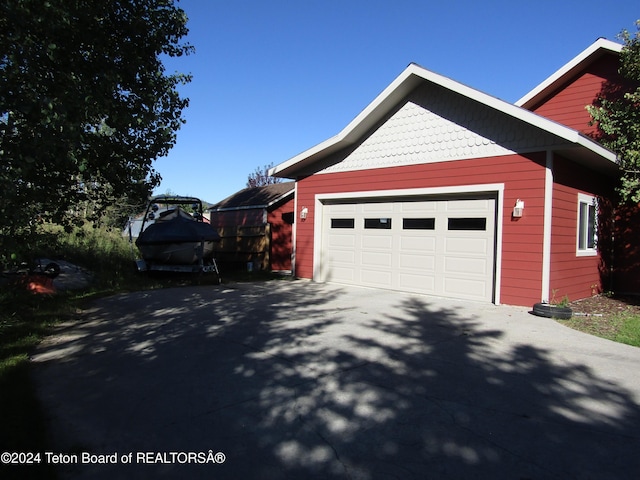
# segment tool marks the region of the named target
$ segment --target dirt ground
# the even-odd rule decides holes
[[[617,315],[621,313],[627,313],[640,315],[640,297],[626,296],[608,296],[600,294],[589,298],[574,301],[569,304],[576,316],[581,316],[580,314],[587,316],[609,317]]]

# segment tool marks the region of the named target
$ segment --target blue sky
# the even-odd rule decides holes
[[[178,4],[189,16],[188,42],[195,47],[195,54],[166,61],[167,70],[193,74],[193,81],[179,91],[191,101],[184,113],[187,122],[178,133],[177,142],[167,157],[158,159],[154,165],[164,179],[155,192],[192,195],[214,204],[246,186],[247,176],[260,166],[281,163],[338,133],[412,62],[509,102],[513,103],[600,37],[614,40],[623,28],[635,33],[640,10],[636,0],[385,0],[182,0]]]

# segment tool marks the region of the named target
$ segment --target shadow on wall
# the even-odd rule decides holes
[[[612,292],[618,294],[640,294],[640,245],[637,240],[640,229],[640,206],[631,204],[616,205],[609,200],[599,198],[598,235],[598,248],[600,255],[600,263],[599,267],[602,287],[604,291]]]
[[[376,290],[363,290],[357,303],[342,288],[303,282],[270,282],[227,287],[143,292],[102,300],[83,314],[83,321],[63,331],[59,342],[44,344],[35,358],[43,400],[51,410],[59,451],[85,450],[93,453],[221,451],[227,455],[223,465],[163,464],[62,466],[71,478],[120,478],[133,474],[156,478],[278,479],[285,478],[510,478],[637,478],[640,410],[632,395],[579,364],[553,362],[545,349],[503,342],[504,331],[484,327],[455,308],[435,308],[427,297],[394,295],[392,304],[381,306]]]
[[[640,245],[637,240],[640,230],[640,205],[629,202],[625,204],[618,204],[618,198],[613,206],[610,201],[600,205],[602,210],[598,218],[599,224],[598,247],[602,257],[601,270],[602,284],[604,289],[621,294],[640,294]],[[603,83],[601,90],[592,103],[596,108],[603,107],[603,101],[616,103],[624,105],[628,108],[633,108],[624,98],[626,93],[635,91],[639,85],[622,77],[618,71],[608,73],[612,79]],[[614,136],[608,135],[597,127],[588,135],[595,140],[604,144],[609,144],[614,140]]]

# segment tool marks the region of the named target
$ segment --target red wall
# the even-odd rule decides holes
[[[600,269],[602,261],[601,255],[593,256],[576,256],[577,220],[578,193],[604,198],[610,198],[613,192],[613,179],[609,182],[602,176],[561,157],[554,158],[553,216],[552,227],[550,287],[549,298],[553,297],[554,289],[556,300],[561,300],[565,295],[571,300],[584,298],[608,289],[603,283]],[[608,232],[601,231],[599,236],[608,235]],[[607,240],[602,238],[603,246]]]
[[[607,54],[594,62],[583,72],[562,86],[555,92],[532,108],[533,112],[587,134],[594,134],[597,130],[597,126],[589,126],[591,118],[585,106],[593,104],[597,96],[608,82],[620,82],[621,78],[617,71],[619,67],[619,60],[617,55]]]
[[[291,262],[292,252],[292,222],[294,218],[294,200],[293,198],[267,214],[267,220],[271,227],[271,241],[270,264],[271,270],[291,270],[292,266]]]
[[[297,224],[296,275],[303,278],[313,278],[314,225],[315,194],[366,191],[439,187],[481,184],[504,183],[503,240],[501,282],[501,303],[519,305],[531,305],[541,299],[543,227],[544,201],[545,153],[539,153],[526,156],[514,155],[473,160],[467,160],[326,174],[318,174],[298,180],[298,208],[308,207],[307,219]],[[511,213],[517,198],[525,200],[525,213],[521,219],[512,219]]]

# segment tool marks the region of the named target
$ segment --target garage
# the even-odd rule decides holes
[[[403,199],[378,201],[373,199],[330,200],[323,205],[320,274],[321,281],[413,292],[417,293],[491,302],[494,295],[496,224],[496,196],[479,196]]]

